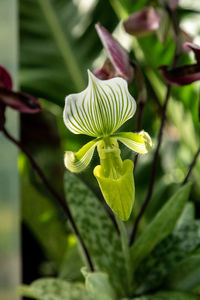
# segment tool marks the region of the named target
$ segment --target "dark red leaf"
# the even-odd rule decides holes
[[[38,100],[34,97],[28,94],[20,92],[15,92],[8,90],[4,88],[0,88],[0,103],[5,104],[3,105],[8,106],[22,113],[29,113],[31,114],[36,113],[41,111],[41,107]]]
[[[192,82],[200,80],[200,65],[196,64],[192,65],[187,65],[179,67],[169,70],[167,66],[162,66],[158,68],[161,70],[163,76],[167,81],[169,83],[173,85],[176,85],[181,86],[191,84]]]

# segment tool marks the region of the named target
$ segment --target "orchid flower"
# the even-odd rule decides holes
[[[72,172],[81,172],[87,167],[91,160],[96,146],[100,159],[100,165],[96,166],[93,172],[98,182],[103,195],[110,208],[123,220],[127,220],[131,213],[135,195],[135,191],[133,175],[133,162],[129,160],[122,161],[118,141],[119,141],[135,152],[144,154],[148,152],[152,145],[151,138],[146,132],[142,131],[138,133],[126,132],[116,132],[124,123],[134,115],[136,108],[136,103],[133,97],[129,93],[126,81],[120,77],[116,77],[109,80],[101,80],[97,78],[88,70],[89,83],[87,88],[80,93],[68,95],[65,100],[64,117],[64,122],[68,129],[75,134],[85,134],[96,138],[86,144],[76,153],[69,151],[65,152],[64,161],[66,168]]]

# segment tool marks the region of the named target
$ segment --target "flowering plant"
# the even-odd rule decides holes
[[[97,179],[102,192],[107,203],[112,209],[123,221],[129,218],[133,205],[135,194],[133,175],[133,162],[129,160],[122,161],[120,155],[120,150],[117,142],[120,141],[133,151],[144,154],[148,152],[152,145],[151,139],[147,133],[143,131],[138,133],[126,132],[115,133],[124,123],[134,115],[136,108],[136,103],[133,97],[129,94],[127,84],[125,80],[121,78],[114,78],[109,80],[103,81],[97,78],[88,70],[89,83],[87,88],[82,92],[78,94],[73,94],[66,97],[64,113],[64,121],[69,130],[76,134],[84,134],[97,138],[84,145],[76,154],[68,150],[65,154],[65,166],[72,172],[79,172],[85,169],[91,160],[96,146],[100,159],[100,165],[94,168],[94,174]]]
[[[199,122],[200,112],[198,82],[200,78],[200,49],[197,39],[186,33],[183,20],[195,12],[195,4],[190,5],[178,0],[126,1],[93,1],[19,0],[20,36],[19,85],[13,90],[11,76],[4,67],[0,67],[0,156],[3,160],[0,165],[0,188],[4,205],[13,206],[12,214],[6,213],[2,223],[9,221],[16,212],[13,181],[13,169],[17,160],[9,154],[11,141],[20,151],[19,164],[22,207],[21,213],[23,224],[23,253],[28,253],[23,260],[23,280],[25,284],[19,287],[20,295],[40,300],[197,300],[200,293],[200,264],[199,177],[200,171]],[[11,239],[6,237],[10,226],[3,226],[0,249],[3,275],[5,261],[9,254],[7,244]],[[3,284],[10,273],[13,282],[13,271],[17,268],[15,259],[11,255]],[[17,138],[11,128],[12,118],[20,119],[20,133]],[[1,62],[11,70],[16,70],[16,66],[11,67],[12,58]],[[6,200],[11,190],[12,205]],[[195,57],[195,63],[190,56],[189,49]],[[3,287],[3,299],[8,295]],[[0,220],[4,211],[4,206],[0,211]],[[13,231],[16,237],[16,225]],[[9,109],[16,109],[15,114]],[[10,249],[15,250],[12,243]]]

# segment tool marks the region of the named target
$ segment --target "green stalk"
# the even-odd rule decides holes
[[[121,220],[116,214],[115,217],[119,230],[121,239],[122,249],[125,261],[126,268],[127,274],[127,284],[128,292],[130,295],[134,292],[132,291],[133,285],[133,276],[131,261],[129,244],[126,229],[124,224]]]
[[[55,12],[55,10],[52,6],[51,2],[48,0],[38,0],[38,2],[42,10],[48,24],[51,30],[53,36],[59,49],[64,61],[66,67],[72,79],[77,90],[78,91],[83,90],[85,87],[85,83],[77,63],[76,59],[73,54],[73,52],[67,39],[66,35],[63,30],[60,23],[58,18]]]

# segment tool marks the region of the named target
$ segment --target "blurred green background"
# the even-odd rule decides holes
[[[0,299],[10,300],[19,298],[16,293],[16,290],[21,280],[20,253],[20,200],[19,177],[17,164],[18,150],[0,134],[0,271]],[[0,64],[7,68],[12,75],[13,76],[15,88],[18,86],[17,78],[18,62],[18,32],[17,1],[13,0],[2,0],[0,4]],[[17,113],[9,109],[6,111],[7,127],[14,136],[19,137],[19,117]]]

